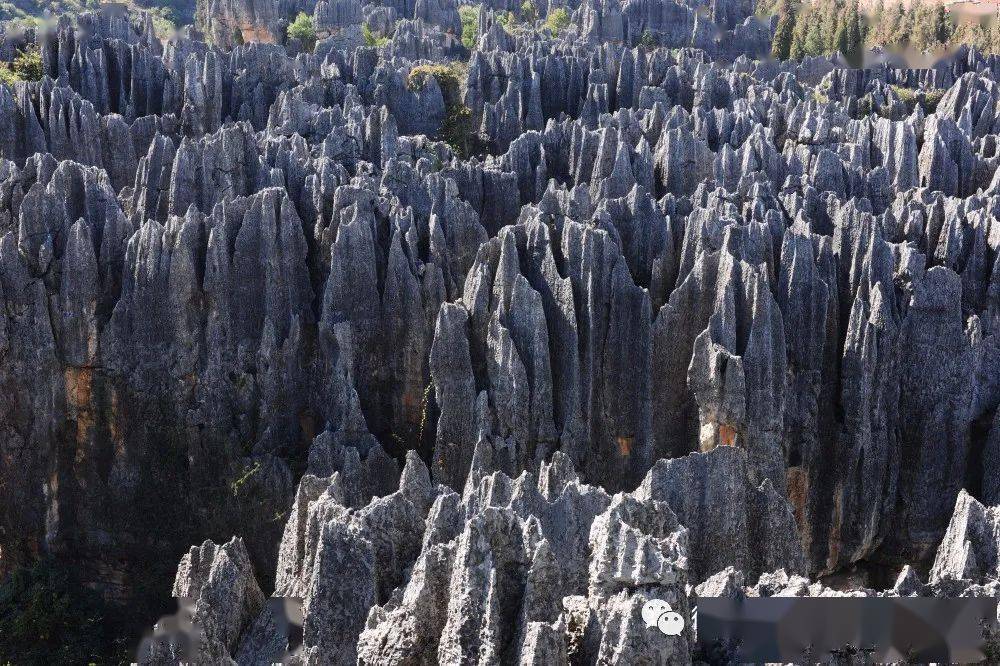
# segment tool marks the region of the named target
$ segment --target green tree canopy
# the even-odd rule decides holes
[[[521,5],[521,17],[523,21],[532,24],[538,19],[538,11],[536,6],[532,0],[524,0]]]
[[[569,13],[566,8],[560,7],[551,11],[547,17],[543,27],[553,36],[557,35],[570,25],[571,20]]]
[[[40,51],[37,46],[32,46],[19,53],[10,64],[0,63],[0,82],[12,84],[18,81],[36,81],[41,79],[44,73]]]
[[[469,49],[473,49],[476,44],[478,36],[478,24],[480,9],[478,5],[463,5],[459,7],[459,13],[462,25],[462,32],[461,39],[464,46]]]
[[[771,53],[774,58],[781,60],[787,60],[790,56],[792,45],[795,22],[795,14],[790,0],[780,0],[777,10],[778,16],[778,21],[774,37],[772,43]]]
[[[287,32],[288,37],[300,40],[306,50],[312,51],[315,46],[317,38],[315,24],[312,17],[304,12],[300,12],[295,19],[289,26]]]
[[[861,30],[861,20],[856,0],[852,0],[842,24],[839,36],[838,45],[839,50],[850,65],[854,67],[862,67],[864,56],[864,45]]]

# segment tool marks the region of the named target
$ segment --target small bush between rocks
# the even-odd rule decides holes
[[[564,29],[568,27],[571,21],[569,13],[565,8],[560,7],[553,10],[547,17],[543,27],[546,30],[554,37],[561,33]]]
[[[458,156],[467,157],[477,146],[471,111],[461,100],[462,86],[465,79],[467,66],[462,63],[454,62],[449,64],[424,64],[416,66],[411,70],[407,80],[408,90],[415,91],[422,89],[428,76],[433,76],[441,89],[446,111],[439,138],[449,144]]]
[[[390,41],[389,37],[372,31],[368,24],[363,24],[362,29],[363,37],[366,45],[376,47],[381,47],[385,45]]]
[[[86,664],[91,663],[112,664],[129,663],[128,654],[129,646],[123,636],[128,633],[123,630],[123,610],[107,604],[97,592],[81,585],[69,567],[47,559],[38,562],[33,566],[15,570],[0,586],[0,663],[23,664]]]
[[[479,6],[464,5],[459,8],[459,13],[462,25],[462,31],[461,40],[464,46],[469,49],[475,48],[478,35]]]
[[[294,38],[300,40],[305,50],[310,51],[314,49],[317,39],[315,24],[311,16],[301,11],[289,26],[287,32],[288,39]]]
[[[41,79],[43,75],[43,67],[40,52],[37,47],[31,47],[19,53],[10,64],[0,64],[0,82],[12,84],[19,81],[36,81]]]

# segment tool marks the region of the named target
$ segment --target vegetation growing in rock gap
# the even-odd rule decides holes
[[[412,68],[407,79],[407,87],[412,91],[421,90],[427,76],[433,76],[441,90],[445,102],[446,114],[442,125],[440,138],[450,145],[459,156],[465,157],[478,150],[471,110],[463,103],[461,86],[466,79],[467,64],[458,62],[454,62],[447,64],[423,64]]]
[[[538,11],[536,6],[532,0],[524,0],[520,7],[521,17],[522,21],[532,25],[538,18]]]
[[[0,82],[11,84],[20,81],[36,81],[42,78],[44,71],[40,51],[36,46],[32,46],[19,53],[12,62],[8,64],[0,63]]]
[[[480,10],[478,5],[474,6],[470,5],[463,5],[458,9],[462,26],[461,41],[466,48],[473,49],[476,43],[478,35],[478,22]]]
[[[70,569],[49,559],[42,559],[29,568],[16,569],[0,586],[0,663],[31,664],[129,663],[129,651],[132,647],[124,637],[124,610],[104,601],[97,592],[81,584]]]
[[[547,30],[551,36],[556,36],[568,27],[571,21],[568,10],[562,7],[550,11],[543,25],[543,30]]]
[[[363,39],[364,38],[366,45],[374,47],[381,47],[387,44],[390,40],[389,36],[382,35],[371,30],[370,26],[367,23],[362,26]]]
[[[308,51],[312,51],[316,43],[317,37],[315,24],[312,17],[304,12],[300,12],[295,19],[289,26],[287,32],[288,39],[298,39],[303,44],[303,48]]]

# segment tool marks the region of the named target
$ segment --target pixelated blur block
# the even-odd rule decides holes
[[[700,650],[708,662],[751,663],[782,662],[813,663],[837,656],[864,655],[870,662],[951,663],[975,663],[984,659],[983,646],[986,632],[995,634],[997,627],[997,598],[788,598],[772,597],[737,600],[724,598],[700,598],[698,604],[698,641]]]

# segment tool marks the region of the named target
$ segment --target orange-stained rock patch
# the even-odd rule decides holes
[[[786,486],[788,496],[793,508],[797,524],[800,526],[800,530],[804,532],[808,527],[806,524],[805,507],[806,499],[808,495],[809,480],[805,469],[799,466],[787,468],[786,475]]]
[[[718,431],[718,444],[724,446],[734,446],[736,442],[737,433],[735,428],[727,424],[720,424]]]
[[[84,444],[94,423],[91,401],[92,397],[92,390],[93,372],[91,368],[67,367],[64,372],[65,386],[67,403],[71,406],[76,423],[76,440],[79,446]]]
[[[265,43],[275,43],[275,39],[268,30],[264,27],[249,25],[239,27],[244,43],[256,42]]]

